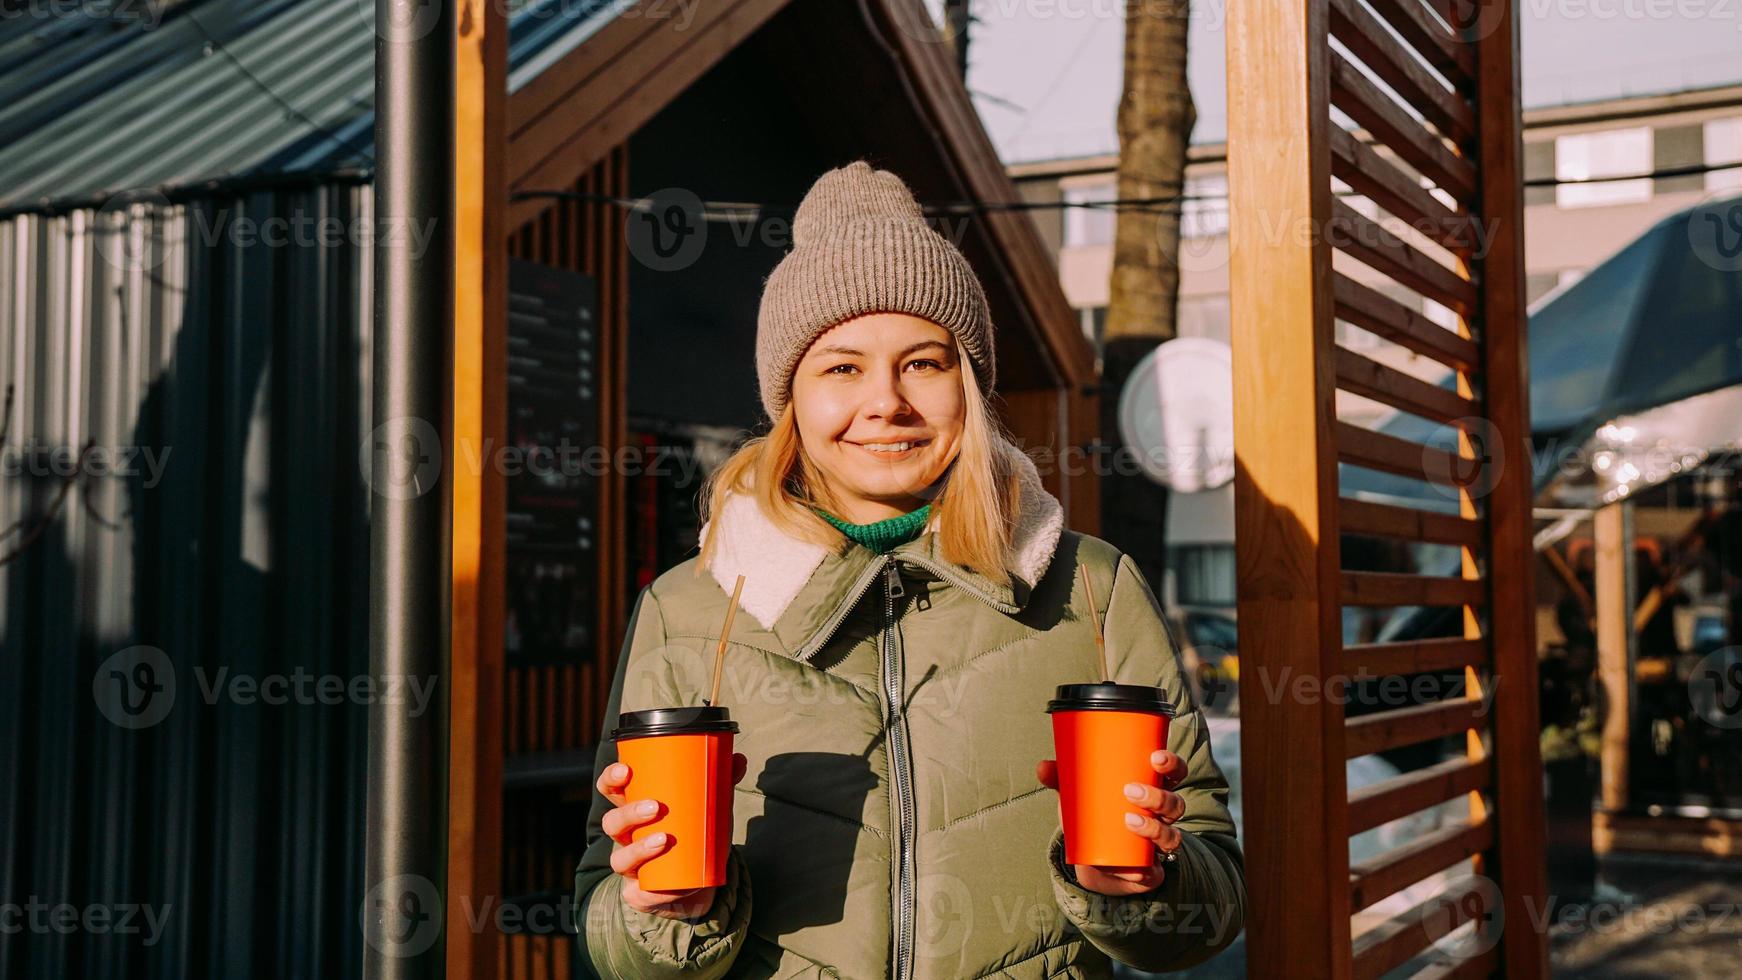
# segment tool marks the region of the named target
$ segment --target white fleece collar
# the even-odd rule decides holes
[[[771,629],[827,555],[828,547],[789,536],[769,521],[752,497],[729,493],[717,517],[720,533],[708,569],[725,593],[730,596],[739,574],[746,576],[739,605],[767,629]],[[1030,590],[1048,568],[1065,525],[1061,503],[1045,489],[1032,458],[1006,441],[1000,447],[1014,461],[1019,478],[1019,516],[1013,539],[1012,571]],[[928,533],[937,529],[939,518],[934,514],[926,527]],[[706,539],[711,520],[701,528],[702,541]]]

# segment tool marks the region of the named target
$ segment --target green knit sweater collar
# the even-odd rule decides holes
[[[866,524],[855,524],[847,522],[819,508],[812,509],[850,539],[878,553],[884,553],[903,543],[914,539],[923,532],[930,514],[929,503],[909,513]]]

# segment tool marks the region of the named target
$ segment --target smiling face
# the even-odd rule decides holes
[[[867,523],[910,512],[933,499],[925,491],[941,477],[957,455],[965,418],[964,371],[971,370],[958,360],[954,338],[945,328],[924,319],[901,313],[871,313],[845,321],[819,336],[796,366],[790,394],[804,452],[825,479],[844,513],[835,515],[853,523]]]

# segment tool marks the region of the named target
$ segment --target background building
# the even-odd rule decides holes
[[[1742,84],[1535,109],[1525,111],[1527,299],[1535,304],[1624,247],[1661,219],[1719,193],[1742,188]],[[1109,288],[1114,212],[1081,207],[1115,199],[1115,155],[1100,154],[1010,164],[1009,171],[1025,201],[1078,205],[1029,211],[1057,257],[1060,282],[1088,337],[1099,344]],[[1227,341],[1229,333],[1226,144],[1198,143],[1191,148],[1181,209],[1179,335]],[[1233,606],[1232,487],[1198,494],[1170,493],[1168,532],[1173,596],[1183,604]],[[1338,321],[1337,343],[1426,380],[1439,381],[1445,370],[1439,364]],[[1454,321],[1450,311],[1337,254],[1337,267],[1444,325]],[[1339,390],[1339,414],[1369,423],[1391,413],[1386,406]],[[1647,174],[1666,176],[1575,185],[1566,182]],[[1350,203],[1372,217],[1372,203],[1356,196]]]

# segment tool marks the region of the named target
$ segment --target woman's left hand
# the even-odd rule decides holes
[[[1148,891],[1162,884],[1167,876],[1160,852],[1174,852],[1183,844],[1181,832],[1171,825],[1182,816],[1185,808],[1183,799],[1170,789],[1182,781],[1186,773],[1185,764],[1177,755],[1165,750],[1158,750],[1151,755],[1151,764],[1162,778],[1163,788],[1137,783],[1126,784],[1124,802],[1148,811],[1149,816],[1127,813],[1127,825],[1133,832],[1150,839],[1157,849],[1148,868],[1072,865],[1078,882],[1084,889],[1111,896],[1128,896]],[[1037,776],[1042,784],[1057,791],[1058,787],[1056,760],[1048,759],[1037,764]]]

